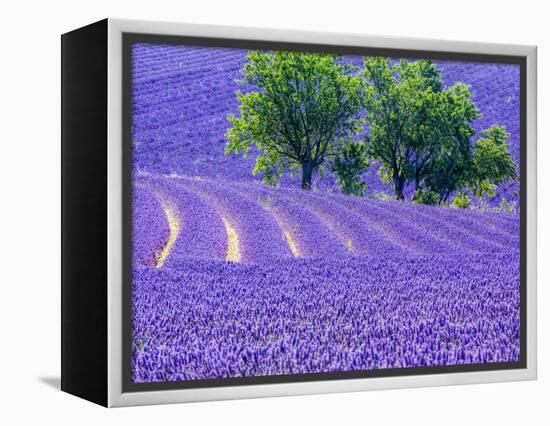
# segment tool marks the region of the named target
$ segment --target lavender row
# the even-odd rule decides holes
[[[227,222],[226,226],[234,227],[239,249],[239,260],[245,262],[269,262],[276,258],[288,258],[293,256],[281,228],[272,214],[259,206],[255,201],[224,185],[219,185],[211,181],[180,178],[175,180],[177,185],[190,188],[206,197],[219,213]]]
[[[180,228],[174,244],[167,258],[166,266],[175,265],[182,259],[225,259],[227,240],[225,228],[220,216],[208,201],[193,191],[175,184],[172,179],[160,178],[141,179],[175,208]]]
[[[453,209],[428,206],[392,201],[382,201],[338,195],[314,195],[320,202],[327,203],[327,199],[332,200],[334,210],[347,207],[353,211],[359,212],[367,222],[384,231],[387,238],[402,246],[417,253],[432,253],[443,252],[452,253],[456,251],[477,252],[488,252],[514,250],[519,248],[519,230],[512,234],[518,215],[513,215],[490,213],[480,213]],[[286,193],[293,194],[298,198],[305,199],[300,191],[285,190]],[[369,238],[373,235],[368,233],[364,237]]]
[[[333,231],[328,223],[306,206],[267,188],[262,185],[234,185],[236,190],[253,198],[261,205],[280,218],[281,224],[290,234],[298,249],[298,258],[310,258],[326,256],[343,257],[350,256],[351,252],[346,245]]]
[[[388,254],[399,255],[409,252],[408,248],[402,246],[391,240],[383,230],[367,221],[360,215],[348,209],[341,203],[335,202],[327,197],[321,197],[301,191],[294,191],[281,189],[275,190],[271,189],[270,193],[274,197],[278,196],[309,210],[310,214],[318,217],[339,239],[341,244],[349,254],[357,256],[384,256]],[[331,256],[332,251],[326,251],[323,256]]]
[[[132,377],[135,382],[146,382],[340,371],[518,361],[519,357],[519,262],[517,252],[505,255],[439,256],[333,260],[275,260],[270,263],[250,265],[211,261],[196,261],[173,268],[159,269],[134,268]]]
[[[133,263],[138,265],[155,266],[157,255],[162,249],[169,237],[169,230],[165,215],[159,201],[149,189],[141,185],[134,185],[132,193],[132,249]]]
[[[501,213],[489,211],[479,211],[466,209],[464,212],[464,217],[474,220],[483,225],[487,225],[490,229],[497,229],[503,232],[505,232],[513,236],[518,236],[520,233],[520,218],[519,213]]]
[[[235,229],[235,246],[239,249],[238,260],[245,262],[261,262],[280,257],[373,256],[445,253],[498,252],[516,250],[519,246],[519,238],[499,229],[499,216],[494,214],[488,224],[461,211],[393,202],[382,202],[353,197],[320,195],[282,188],[275,189],[261,185],[249,185],[184,178],[150,177],[140,179],[174,204],[181,220],[181,229],[170,254],[169,260],[176,263],[182,258],[225,259],[228,246],[228,226]],[[148,223],[134,223],[135,233],[148,232]],[[145,211],[159,208],[159,201],[151,197]],[[136,204],[137,217],[142,216],[141,207]]]
[[[473,236],[477,236],[486,240],[487,244],[492,245],[497,244],[504,248],[509,248],[514,249],[519,248],[519,241],[520,237],[519,226],[519,215],[514,215],[512,219],[506,214],[495,214],[489,215],[479,214],[475,216],[469,214],[468,210],[463,214],[459,211],[447,208],[441,208],[430,206],[419,206],[418,210],[426,213],[430,218],[439,219],[452,223],[457,226],[467,230]]]
[[[456,250],[456,246],[448,241],[440,238],[436,235],[424,232],[421,228],[412,221],[403,219],[391,211],[391,209],[378,207],[375,203],[369,202],[353,197],[338,197],[338,203],[346,206],[357,212],[368,222],[373,226],[382,229],[397,243],[408,250],[417,254],[438,253],[446,252],[451,253]]]
[[[398,202],[389,203],[377,202],[374,203],[380,207],[385,207],[400,216],[401,220],[413,222],[415,225],[429,233],[435,235],[441,239],[447,240],[456,246],[456,250],[463,252],[487,252],[504,251],[516,247],[514,239],[510,235],[497,233],[497,240],[493,239],[494,235],[488,228],[480,229],[480,226],[476,224],[475,229],[466,226],[460,214],[451,214],[450,216],[439,214],[442,208],[432,209],[425,209],[419,206],[411,207],[404,203]],[[469,223],[472,221],[465,221]]]

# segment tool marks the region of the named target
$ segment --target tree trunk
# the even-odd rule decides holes
[[[399,200],[404,200],[403,189],[404,191],[404,186],[405,182],[403,178],[401,178],[396,174],[393,179],[394,181],[394,187],[396,198]]]
[[[313,171],[313,162],[304,162],[306,163],[302,163],[302,189],[309,190],[311,189],[311,183]]]
[[[451,194],[452,190],[447,190],[441,195],[440,200],[440,205],[448,201],[449,198]]]

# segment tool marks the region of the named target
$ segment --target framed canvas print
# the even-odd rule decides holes
[[[107,19],[62,35],[62,390],[106,406],[114,406],[536,379],[536,51],[535,47],[133,21]]]

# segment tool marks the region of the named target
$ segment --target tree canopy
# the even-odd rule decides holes
[[[246,156],[254,144],[259,152],[253,174],[261,173],[264,181],[273,184],[279,180],[285,170],[302,173],[302,188],[310,189],[314,173],[326,168],[328,160],[335,159],[360,129],[359,112],[362,107],[362,80],[352,65],[342,63],[339,56],[326,54],[315,54],[295,52],[268,52],[252,51],[247,56],[248,62],[243,68],[244,81],[254,86],[258,89],[236,95],[240,104],[240,117],[230,116],[231,127],[226,134],[227,138],[226,153],[240,153]]]
[[[467,190],[480,198],[485,194],[492,196],[497,185],[516,178],[516,166],[511,158],[507,141],[510,136],[500,124],[484,130],[476,143],[471,142],[475,134],[472,122],[481,116],[474,102],[468,85],[460,83],[444,87],[439,69],[430,60],[396,61],[380,57],[365,57],[363,70],[343,61],[338,55],[292,52],[269,52],[251,51],[242,72],[251,89],[245,93],[237,92],[240,109],[239,117],[229,115],[231,126],[227,133],[226,153],[239,153],[246,157],[254,145],[257,150],[256,163],[252,173],[261,174],[264,181],[271,184],[277,183],[285,171],[300,173],[302,189],[311,189],[313,175],[331,170],[343,194],[363,196],[367,185],[360,179],[372,161],[380,162],[379,175],[382,180],[392,185],[396,199],[404,200],[405,188],[412,184],[414,191],[413,202],[429,204],[447,203],[451,194],[459,194],[456,205],[468,206]],[[363,140],[357,140],[362,129],[365,135]]]
[[[485,194],[493,196],[497,185],[515,179],[517,175],[516,166],[511,159],[508,148],[509,148],[507,141],[510,135],[503,126],[495,125],[488,129],[482,131],[482,135],[473,148],[472,166],[468,178],[468,185],[474,195],[480,198]]]
[[[391,181],[397,198],[403,200],[405,184],[413,182],[417,191],[422,189],[435,190],[444,198],[447,192],[452,192],[457,183],[457,178],[463,175],[465,153],[469,149],[470,137],[475,133],[470,123],[480,115],[471,99],[468,87],[462,84],[457,84],[447,89],[443,89],[440,72],[430,60],[420,60],[415,62],[401,61],[395,64],[386,58],[367,58],[365,60],[364,76],[367,82],[365,91],[366,121],[369,126],[370,132],[366,140],[368,156],[376,160],[382,161],[386,180]]]
[[[471,98],[470,87],[462,83],[457,83],[447,88],[443,88],[440,72],[430,60],[420,60],[413,62],[402,60],[394,64],[387,58],[368,58],[364,60],[366,122],[370,128],[366,140],[368,157],[382,162],[381,176],[387,182],[391,182],[397,199],[404,199],[404,188],[409,183],[413,183],[415,192],[414,201],[430,204],[447,202],[451,194],[467,187],[479,198],[485,194],[494,195],[494,188],[499,184],[516,178],[516,169],[510,155],[506,141],[509,135],[501,125],[494,126],[482,132],[482,136],[476,144],[472,144],[472,138],[475,134],[472,123],[480,114]]]

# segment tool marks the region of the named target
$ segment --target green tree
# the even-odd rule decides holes
[[[370,166],[366,156],[366,145],[362,142],[351,142],[344,146],[340,153],[335,158],[332,164],[332,171],[336,174],[338,183],[344,194],[349,195],[364,196],[364,192],[366,188],[366,184],[361,180],[361,176],[365,170]]]
[[[245,157],[253,145],[259,150],[253,174],[261,173],[265,182],[275,184],[286,170],[301,172],[302,189],[310,189],[314,172],[326,170],[329,162],[338,156],[351,140],[351,136],[361,130],[359,113],[362,106],[362,80],[352,65],[342,63],[337,55],[291,52],[268,52],[252,51],[248,55],[243,71],[245,82],[258,88],[247,93],[238,92],[237,97],[240,104],[240,117],[229,116],[231,127],[225,135],[228,139],[225,153],[240,153]]]
[[[369,157],[383,162],[383,179],[392,182],[397,199],[404,199],[403,191],[407,182],[414,182],[416,193],[421,194],[428,192],[439,194],[441,204],[460,182],[468,165],[470,138],[474,133],[470,123],[480,115],[471,99],[468,86],[459,83],[443,90],[440,72],[430,60],[411,62],[403,60],[393,65],[388,58],[368,58],[364,60],[365,66],[364,74],[367,82],[365,92],[366,119],[370,132],[366,140]]]
[[[398,66],[392,66],[389,59],[380,57],[374,58],[366,57],[364,61],[364,74],[367,81],[364,101],[367,112],[366,121],[371,132],[366,139],[367,151],[370,158],[383,162],[384,175],[383,179],[389,180],[393,182],[395,194],[398,199],[404,199],[403,192],[407,177],[410,173],[410,157],[412,153],[411,147],[406,141],[406,128],[410,119],[402,108],[403,102],[400,85],[395,75],[398,71]]]
[[[364,75],[367,81],[364,100],[367,113],[366,119],[370,132],[366,140],[368,154],[372,159],[383,161],[385,178],[392,181],[395,193],[397,199],[404,199],[403,191],[406,183],[414,173],[413,166],[414,147],[412,141],[414,126],[418,124],[418,117],[422,106],[419,94],[439,90],[441,86],[441,80],[437,69],[428,61],[420,61],[413,63],[405,61],[392,65],[390,59],[378,57],[373,58],[368,57],[364,58]]]
[[[421,107],[418,116],[418,125],[413,127],[411,141],[414,150],[413,161],[415,190],[423,189],[439,195],[439,204],[447,202],[450,195],[464,184],[467,172],[471,167],[471,137],[476,133],[470,124],[481,115],[472,101],[469,87],[460,82],[444,90],[419,94]]]
[[[480,199],[485,195],[494,196],[496,187],[500,184],[510,181],[515,180],[517,176],[516,166],[511,157],[507,141],[510,135],[503,126],[495,125],[483,131],[482,135],[473,148],[473,152],[472,165],[469,174],[469,178],[468,185],[474,195]]]

